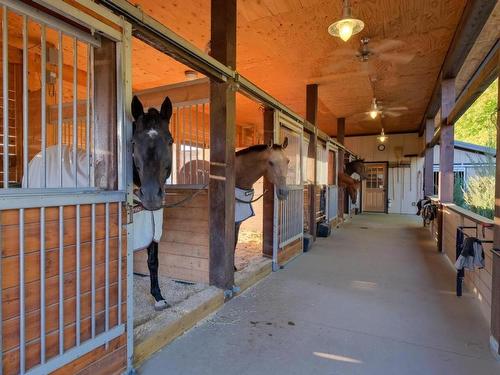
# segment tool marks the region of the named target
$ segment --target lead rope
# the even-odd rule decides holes
[[[177,202],[169,204],[163,205],[162,208],[173,208],[178,207],[187,202],[193,199],[198,195],[204,191],[204,189],[208,187],[208,184],[205,184],[199,189],[188,196],[184,198]],[[262,198],[268,191],[269,190],[265,190],[260,196],[255,199],[251,201],[245,201],[238,198],[235,198],[235,200],[241,203],[251,203],[249,204],[256,202]],[[133,201],[139,205],[141,205],[142,204],[138,201]]]

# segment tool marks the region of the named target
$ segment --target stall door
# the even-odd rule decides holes
[[[387,182],[387,168],[386,164],[366,164],[365,168],[366,168],[367,179],[363,181],[363,210],[369,212],[386,212],[386,204]]]

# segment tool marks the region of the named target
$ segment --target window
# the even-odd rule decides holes
[[[462,190],[465,186],[465,171],[454,171],[454,184],[459,183]],[[434,181],[434,195],[438,195],[439,193],[439,171],[434,171],[433,175]]]

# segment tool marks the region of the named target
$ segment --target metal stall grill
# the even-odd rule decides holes
[[[303,247],[304,213],[304,198],[302,170],[302,125],[280,113],[276,111],[275,118],[275,135],[277,143],[282,143],[286,136],[288,139],[288,146],[285,150],[286,155],[290,160],[287,177],[287,186],[289,193],[286,199],[279,201],[275,193],[275,228],[273,252],[273,260],[274,270],[283,261],[281,261],[286,255],[287,247],[294,245],[297,251],[302,251]]]
[[[207,185],[209,180],[210,130],[210,119],[209,98],[180,103],[174,103],[171,124],[171,132],[174,138],[173,159],[173,168],[171,176],[167,181],[167,185],[190,185],[193,187],[201,187]]]
[[[125,192],[117,190],[122,173],[119,141],[121,137],[116,95],[108,98],[96,97],[95,83],[100,76],[114,77],[119,85],[117,43],[95,37],[55,17],[15,0],[0,0],[1,28],[1,88],[2,190],[0,196],[0,242],[2,251],[1,326],[2,374],[47,374],[122,335],[125,331],[125,313],[122,284],[126,277],[122,231],[122,205],[126,197]],[[106,110],[99,116],[114,118],[110,123],[94,122],[98,99]]]
[[[320,222],[326,219],[327,203],[327,198],[326,196],[328,180],[328,155],[326,142],[322,140],[318,139],[316,154],[317,156],[316,168],[317,182],[317,186],[315,186],[316,212],[315,214],[316,222]]]
[[[338,215],[338,180],[337,171],[338,149],[330,143],[327,144],[328,154],[328,183],[326,193],[326,215],[328,222],[330,222],[336,219]]]

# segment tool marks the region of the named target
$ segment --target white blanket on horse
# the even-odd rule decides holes
[[[46,185],[47,188],[57,188],[61,187],[61,180],[63,188],[71,187],[75,187],[75,178],[74,169],[75,167],[74,156],[71,148],[65,145],[61,146],[61,158],[59,158],[58,150],[58,146],[51,146],[46,149],[45,161]],[[43,177],[44,169],[42,153],[40,151],[29,163],[28,182],[23,175],[22,188],[42,188],[44,183]],[[76,156],[76,167],[78,187],[89,187],[89,182],[86,154],[84,150],[77,149]]]
[[[46,149],[45,163],[46,183],[46,188],[61,188],[60,179],[62,175],[62,187],[75,187],[74,160],[74,156],[71,148],[63,144],[61,148],[62,164],[59,155],[57,146],[51,146]],[[163,218],[163,209],[155,211],[139,210],[133,212],[134,230],[134,250],[145,249],[152,241],[159,242],[162,236]],[[22,183],[23,188],[43,188],[43,177],[44,169],[42,153],[40,151],[29,163],[29,180],[24,175]],[[76,156],[77,166],[77,175],[78,187],[89,187],[89,180],[86,155],[84,150],[77,149]],[[60,175],[62,165],[62,174]]]
[[[133,215],[134,227],[134,238],[133,247],[134,251],[143,249],[149,246],[152,241],[157,242],[161,240],[163,228],[163,208],[155,211],[150,211],[143,209],[136,212],[135,209]],[[139,200],[134,196],[134,200]]]
[[[235,196],[236,200],[235,205],[235,222],[238,223],[243,221],[251,217],[255,216],[255,214],[251,203],[253,199],[254,195],[254,189],[249,190],[245,190],[235,187]]]

